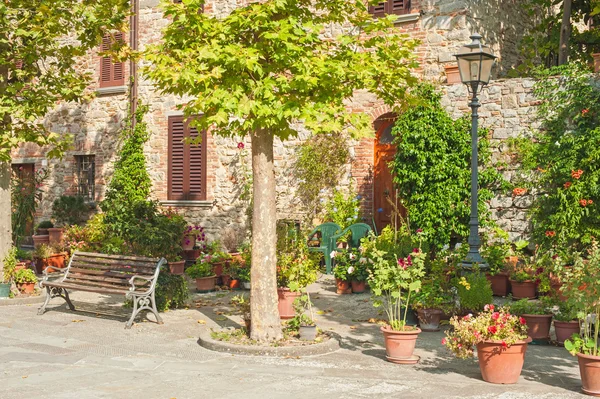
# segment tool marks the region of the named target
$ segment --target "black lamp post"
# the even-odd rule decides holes
[[[472,42],[462,47],[456,55],[461,80],[468,88],[472,95],[470,106],[472,110],[472,120],[471,143],[472,147],[471,164],[471,207],[469,243],[469,251],[466,258],[462,263],[463,269],[471,269],[475,263],[481,268],[487,268],[487,264],[480,254],[479,249],[481,245],[479,234],[478,201],[478,109],[481,105],[477,97],[478,91],[489,82],[492,68],[496,58],[489,47],[481,44],[481,35],[475,33],[471,36]]]

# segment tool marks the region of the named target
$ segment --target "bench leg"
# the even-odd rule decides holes
[[[131,328],[137,314],[143,310],[151,311],[155,316],[158,324],[164,324],[157,310],[154,292],[149,295],[141,296],[131,295],[133,302],[133,307],[132,316],[126,324],[126,329]]]
[[[156,293],[152,292],[151,297],[152,312],[153,312],[156,318],[158,324],[162,325],[163,324],[164,324],[161,317],[160,318],[159,313],[156,306],[155,294]]]
[[[74,312],[75,308],[71,301],[67,291],[63,288],[53,287],[46,287],[46,298],[44,304],[40,307],[38,311],[38,315],[42,315],[45,311],[46,307],[51,299],[56,297],[60,297],[64,299],[71,310]]]
[[[132,314],[125,327],[126,329],[130,329],[131,328],[136,316],[137,316],[138,310],[138,299],[140,299],[136,296],[132,295],[131,297],[133,302],[133,309]]]

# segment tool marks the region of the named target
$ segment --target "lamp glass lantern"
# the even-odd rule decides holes
[[[492,68],[497,57],[493,54],[490,47],[481,43],[481,36],[477,34],[471,35],[472,42],[460,48],[456,55],[460,76],[463,83],[468,85],[475,90],[481,85],[486,85],[490,80]]]

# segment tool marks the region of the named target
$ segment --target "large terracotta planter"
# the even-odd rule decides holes
[[[446,65],[445,68],[444,66],[447,79],[447,83],[449,84],[453,84],[462,83],[458,67],[457,65]]]
[[[54,254],[47,258],[43,259],[39,258],[35,260],[35,270],[37,274],[42,274],[45,269],[48,268],[48,272],[51,273],[57,272],[66,267],[66,254],[62,253],[63,254]]]
[[[20,292],[24,294],[30,294],[34,293],[35,285],[36,284],[32,282],[30,283],[18,283],[17,286]]]
[[[419,361],[419,357],[413,355],[414,350],[418,336],[421,332],[421,329],[414,327],[414,330],[402,331],[394,331],[389,326],[381,327],[382,334],[383,332],[386,351],[386,359],[390,362],[400,364],[414,364]]]
[[[579,321],[568,321],[566,322],[554,320],[554,324],[557,343],[563,345],[565,341],[571,337],[575,333],[580,333],[580,326]]]
[[[288,288],[278,288],[278,308],[281,319],[292,319],[295,315],[295,311],[293,307],[293,304],[296,298],[297,298],[302,294],[299,292],[293,292]]]
[[[181,245],[184,251],[188,251],[193,249],[196,242],[196,236],[194,235],[185,235],[182,240]]]
[[[534,340],[549,340],[549,334],[550,328],[552,321],[552,315],[539,315],[523,314],[522,316],[525,320],[528,327],[528,336]]]
[[[181,261],[172,262],[168,262],[169,267],[171,274],[178,275],[182,275],[184,272],[185,260],[181,260]]]
[[[49,235],[34,235],[32,236],[34,247],[35,248],[37,248],[43,244],[49,245]]]
[[[509,294],[509,287],[508,274],[506,273],[499,273],[495,275],[486,274],[486,278],[491,284],[492,291],[494,296],[501,296],[503,297]]]
[[[440,323],[443,313],[440,309],[419,309],[417,312],[419,321],[419,325],[422,331],[427,332],[434,332],[440,330]]]
[[[521,373],[527,348],[527,344],[532,341],[529,336],[526,340],[520,341],[508,347],[504,348],[501,341],[487,341],[477,344],[477,352],[481,374],[484,381],[497,384],[513,384],[517,382]]]
[[[600,397],[600,356],[592,356],[579,353],[577,354],[582,382],[582,390],[585,394],[593,396]]]
[[[52,244],[57,244],[62,242],[64,237],[64,228],[50,228],[48,229],[49,237],[49,243]]]
[[[366,291],[366,281],[360,281],[352,280],[351,282],[352,292],[355,293],[362,293]]]
[[[514,299],[524,299],[522,298],[535,299],[536,297],[536,285],[534,281],[517,282],[517,281],[511,279],[510,281],[512,294]]]
[[[337,294],[348,294],[352,293],[352,290],[350,286],[350,282],[345,280],[337,279],[336,277],[336,290]]]
[[[194,249],[190,250],[185,250],[184,252],[184,256],[186,260],[196,261],[200,256],[201,254],[201,250],[197,249]]]
[[[208,276],[210,277],[198,278],[196,279],[196,283],[197,291],[203,293],[210,292],[215,290],[215,280],[216,276]]]

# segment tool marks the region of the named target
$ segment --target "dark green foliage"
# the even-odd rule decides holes
[[[83,196],[72,196],[62,195],[54,201],[52,208],[52,216],[55,220],[57,225],[62,226],[78,225],[84,221],[89,210],[89,208],[85,203]]]
[[[412,92],[417,99],[417,103],[400,114],[393,130],[397,152],[394,161],[390,163],[395,176],[394,181],[399,190],[399,196],[403,204],[408,210],[411,229],[422,229],[427,240],[432,246],[440,248],[454,239],[468,236],[468,224],[470,212],[470,203],[471,177],[470,164],[471,156],[470,119],[466,117],[454,121],[443,108],[440,103],[441,94],[428,84],[422,84]],[[492,188],[497,188],[506,184],[499,172],[490,166],[491,152],[486,129],[479,129],[479,213],[482,225],[489,225],[489,212],[484,204],[493,197]]]
[[[490,283],[487,279],[484,273],[472,272],[455,281],[455,286],[457,290],[460,303],[460,308],[464,311],[481,311],[486,304],[491,304],[493,300],[493,294]]]
[[[161,313],[168,309],[184,308],[189,297],[189,292],[186,279],[183,276],[170,274],[167,270],[161,270],[157,281],[156,292],[155,290],[157,308]]]
[[[538,111],[541,121],[541,129],[534,134],[533,140],[528,137],[515,141],[522,163],[522,171],[527,177],[523,184],[538,190],[539,194],[536,198],[531,210],[533,225],[533,236],[536,243],[565,246],[573,244],[584,246],[590,244],[593,237],[600,237],[600,213],[597,208],[600,197],[600,171],[598,167],[600,160],[600,90],[597,78],[589,74],[585,66],[577,65],[569,65],[541,72],[538,76],[539,80],[534,88],[535,95],[542,100]]]

